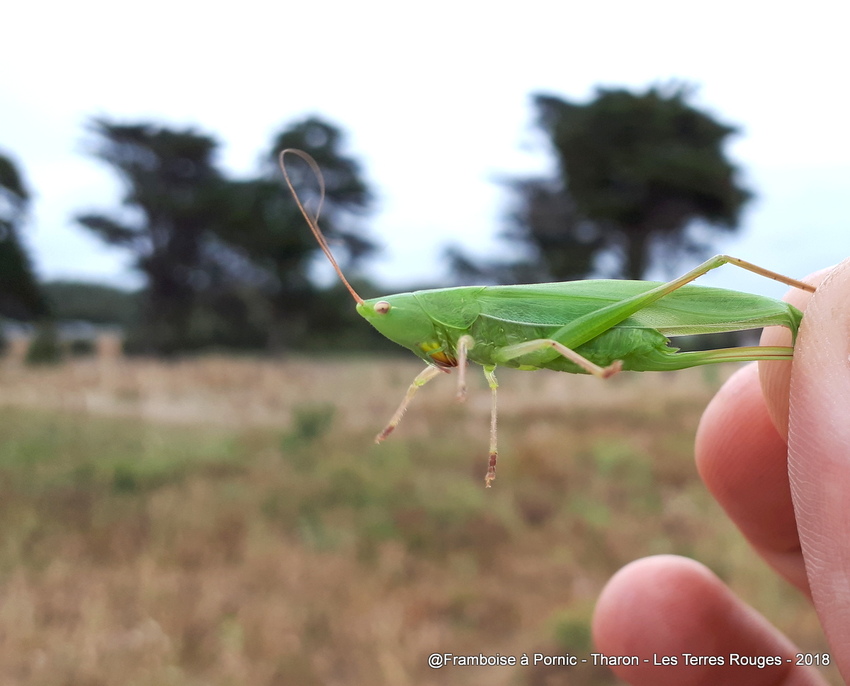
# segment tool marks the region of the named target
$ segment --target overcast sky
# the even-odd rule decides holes
[[[577,100],[589,99],[597,85],[643,88],[677,79],[701,86],[694,103],[744,131],[727,149],[758,196],[745,216],[740,235],[716,247],[796,277],[850,255],[846,216],[850,174],[847,79],[849,10],[846,2],[817,0],[783,5],[773,2],[536,2],[508,3],[501,9],[485,2],[265,2],[246,0],[217,7],[211,3],[152,0],[138,4],[80,0],[76,2],[15,3],[3,11],[3,38],[0,44],[0,150],[17,160],[35,194],[34,212],[25,236],[41,278],[75,278],[135,285],[126,254],[106,248],[71,221],[74,212],[115,206],[120,191],[109,169],[84,155],[84,123],[96,114],[127,122],[151,120],[174,126],[193,126],[222,140],[222,164],[235,175],[250,174],[275,131],[311,113],[328,118],[349,133],[347,152],[360,159],[379,199],[369,227],[385,248],[373,265],[376,276],[387,284],[431,280],[445,273],[439,257],[446,244],[459,241],[471,253],[495,255],[502,246],[495,238],[507,197],[495,181],[500,175],[549,170],[547,151],[532,128],[531,93],[546,92]],[[728,272],[709,281],[771,294],[783,292]]]

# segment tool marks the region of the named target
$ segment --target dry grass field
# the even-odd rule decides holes
[[[500,465],[494,489],[484,490],[490,394],[476,373],[466,405],[454,404],[454,378],[440,378],[421,391],[397,432],[380,447],[371,443],[419,368],[417,363],[360,358],[275,361],[213,357],[179,362],[84,360],[35,370],[6,362],[0,372],[0,683],[43,686],[374,685],[486,684],[490,686],[618,684],[603,667],[427,667],[429,654],[588,654],[592,649],[588,623],[596,597],[609,576],[629,561],[652,553],[678,553],[704,562],[808,652],[826,650],[815,617],[804,600],[761,563],[701,486],[692,461],[693,437],[701,411],[729,369],[618,377],[604,384],[593,379],[543,373],[500,373]]]

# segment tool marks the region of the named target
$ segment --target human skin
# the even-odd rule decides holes
[[[732,376],[707,407],[696,435],[697,468],[707,487],[754,548],[782,576],[812,599],[831,648],[830,659],[850,683],[850,263],[849,259],[837,267],[810,276],[805,281],[819,285],[815,295],[793,289],[785,298],[806,312],[795,344],[794,363],[774,361],[748,365]],[[636,686],[694,685],[698,684],[810,686],[826,684],[815,670],[794,666],[795,646],[724,585],[711,571],[693,560],[674,556],[655,556],[626,565],[609,582],[599,598],[592,627],[597,650],[612,655],[726,655],[733,653],[791,658],[791,662],[770,668],[682,665],[661,667],[650,664],[613,668],[620,678]],[[784,329],[767,329],[761,338],[764,345],[790,345],[790,333]]]

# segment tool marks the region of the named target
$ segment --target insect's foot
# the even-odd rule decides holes
[[[491,483],[496,477],[496,465],[498,454],[497,452],[491,452],[489,456],[489,461],[487,473],[485,477],[485,488],[491,488]]]
[[[455,399],[456,399],[456,402],[462,403],[466,401],[467,395],[467,391],[466,386],[458,388]]]
[[[389,425],[380,432],[375,438],[375,443],[379,444],[385,440],[393,431],[396,427],[393,425]]]
[[[603,369],[603,373],[602,378],[608,378],[622,371],[623,365],[622,361],[618,360]]]

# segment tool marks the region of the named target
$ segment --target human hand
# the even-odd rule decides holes
[[[796,344],[793,365],[776,361],[747,366],[731,377],[706,409],[697,434],[696,459],[703,481],[752,545],[773,568],[812,599],[831,647],[830,657],[846,681],[850,682],[850,359],[850,259],[830,272],[821,272],[806,280],[819,285],[816,295],[792,290],[785,299],[806,311]],[[710,571],[693,560],[672,556],[658,556],[632,562],[611,579],[599,599],[594,618],[594,636],[598,651],[614,655],[729,655],[781,655],[783,665],[762,669],[734,666],[655,666],[651,664],[613,668],[630,685],[746,684],[821,685],[826,682],[812,669],[795,666],[795,646],[735,595]],[[768,329],[761,340],[764,345],[790,345],[790,333],[785,329]]]

